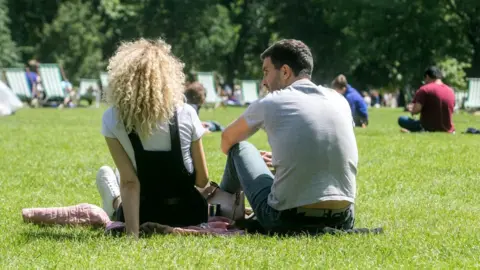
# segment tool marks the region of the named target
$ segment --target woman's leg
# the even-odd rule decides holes
[[[117,209],[121,202],[120,195],[120,190],[119,183],[115,174],[112,168],[108,166],[102,166],[97,173],[96,182],[97,188],[101,196],[102,200],[102,207],[110,217],[114,214],[115,210]]]

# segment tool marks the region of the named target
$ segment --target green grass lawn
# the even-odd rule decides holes
[[[15,116],[0,118],[0,265],[2,269],[33,268],[85,269],[90,268],[200,268],[204,269],[247,268],[336,268],[451,268],[480,267],[480,173],[479,162],[480,136],[460,134],[469,126],[480,128],[480,118],[464,114],[455,114],[456,134],[400,134],[396,118],[404,113],[400,110],[384,109],[372,109],[369,129],[356,131],[360,156],[357,183],[356,227],[385,227],[384,235],[356,235],[278,238],[261,236],[209,237],[157,236],[135,242],[128,239],[103,236],[103,231],[86,228],[42,227],[22,223],[21,208],[63,206],[86,202],[100,205],[101,201],[95,186],[96,169],[105,164],[114,166],[100,132],[102,109],[22,109]],[[204,140],[211,179],[219,181],[224,168],[225,156],[219,151],[220,137],[219,133],[207,135]],[[219,109],[215,111],[202,111],[201,115],[204,120],[214,119],[226,125],[241,113],[240,109]],[[265,133],[260,132],[250,139],[259,149],[269,149]]]

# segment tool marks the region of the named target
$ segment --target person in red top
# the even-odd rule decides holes
[[[416,120],[405,116],[400,117],[398,120],[402,132],[420,132],[424,131],[433,132],[437,132],[435,131],[453,133],[455,130],[452,118],[455,104],[455,98],[454,91],[447,85],[442,82],[442,73],[437,67],[433,66],[426,69],[424,73],[424,78],[425,84],[417,91],[411,104],[408,105],[408,109],[412,115],[420,114],[420,120]]]

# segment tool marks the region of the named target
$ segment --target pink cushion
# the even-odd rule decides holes
[[[84,203],[78,205],[63,207],[39,208],[28,208],[22,209],[22,214],[24,222],[27,222],[37,224],[49,224],[72,225],[86,225],[98,227],[105,227],[110,221],[110,219],[105,211],[101,208],[95,205]]]

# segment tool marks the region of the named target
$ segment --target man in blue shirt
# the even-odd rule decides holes
[[[27,83],[30,91],[33,97],[38,97],[37,89],[37,85],[39,82],[38,74],[36,72],[38,67],[38,63],[34,60],[30,60],[27,66],[25,76],[26,74]]]
[[[367,105],[362,97],[356,89],[349,85],[345,76],[343,75],[338,75],[332,83],[332,88],[336,90],[336,91],[344,96],[347,100],[350,106],[355,124],[356,127],[360,127],[365,128],[368,124],[368,114]]]

